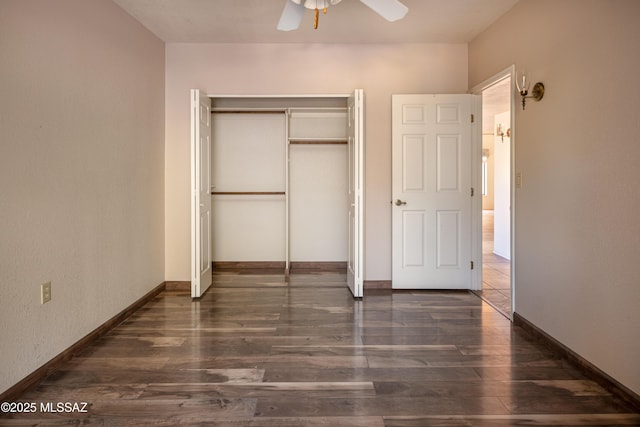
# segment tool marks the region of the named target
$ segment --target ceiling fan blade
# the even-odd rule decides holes
[[[364,4],[374,11],[387,20],[392,22],[401,19],[405,16],[408,11],[408,8],[398,0],[359,0]]]
[[[289,31],[294,30],[298,28],[302,20],[305,10],[304,4],[297,4],[292,1],[287,0],[278,24],[277,29],[281,31]]]

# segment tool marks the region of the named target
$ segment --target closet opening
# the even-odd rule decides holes
[[[240,271],[297,272],[328,271],[346,273],[349,259],[349,176],[350,170],[348,96],[276,97],[215,97],[211,98],[211,187],[212,209],[211,221],[212,265],[214,271]]]

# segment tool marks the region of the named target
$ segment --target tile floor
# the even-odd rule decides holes
[[[494,253],[493,239],[494,225],[493,211],[484,210],[483,215],[483,290],[474,292],[492,306],[509,318],[511,318],[511,295],[510,272],[510,261]]]

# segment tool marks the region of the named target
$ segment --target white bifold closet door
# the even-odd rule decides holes
[[[210,190],[211,168],[210,158],[211,138],[211,102],[207,94],[197,90],[191,90],[191,139],[190,143],[191,159],[191,272],[191,298],[198,298],[209,288],[212,282],[211,269],[211,201]]]

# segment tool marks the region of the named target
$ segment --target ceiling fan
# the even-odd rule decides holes
[[[298,28],[302,20],[305,9],[311,9],[315,11],[314,29],[317,29],[320,9],[326,14],[329,5],[335,5],[342,0],[287,0],[287,1],[276,29],[283,31],[290,31]],[[408,11],[408,8],[398,0],[359,0],[364,4],[384,18],[389,21],[395,21],[403,18]]]

